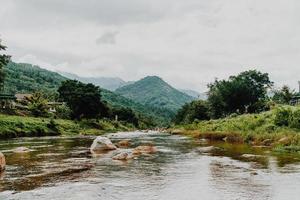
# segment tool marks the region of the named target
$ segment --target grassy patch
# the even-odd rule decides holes
[[[248,114],[230,117],[222,119],[205,121],[198,121],[191,124],[179,125],[172,128],[177,132],[197,138],[204,138],[214,140],[226,140],[229,142],[239,142],[248,143],[254,145],[264,145],[273,147],[275,149],[283,149],[287,151],[300,151],[300,128],[299,124],[300,122],[299,118],[300,107],[295,107],[286,106],[284,107],[277,107],[270,111],[258,114]]]
[[[99,135],[108,132],[124,131],[133,129],[133,127],[129,125],[118,122],[114,122],[106,120],[87,120],[77,121],[58,119],[41,118],[27,117],[8,115],[0,114],[0,139],[3,139],[19,137],[49,136],[64,135],[75,135],[79,134],[86,135]]]

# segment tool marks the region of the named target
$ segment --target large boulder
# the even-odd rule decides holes
[[[5,155],[4,157],[3,153],[0,152],[0,172],[4,170],[5,168],[6,164]]]
[[[30,149],[26,147],[19,147],[15,149],[12,151],[15,153],[26,153],[30,152]]]
[[[98,136],[93,142],[90,148],[91,153],[102,153],[106,151],[116,150],[118,148],[106,137]]]

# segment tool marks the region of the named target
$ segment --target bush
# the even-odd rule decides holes
[[[289,120],[289,125],[291,128],[295,128],[300,129],[300,109],[299,109],[295,111],[294,111],[291,116]]]
[[[279,107],[281,108],[277,108],[275,112],[275,117],[274,121],[275,125],[282,126],[289,126],[290,117],[292,116],[292,110],[289,108]]]

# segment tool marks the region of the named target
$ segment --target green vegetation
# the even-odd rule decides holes
[[[156,76],[148,76],[134,83],[117,89],[116,92],[117,93],[136,102],[140,103],[146,106],[161,109],[160,113],[165,113],[169,117],[174,117],[177,110],[187,102],[190,102],[196,98],[194,98],[183,93],[175,89],[165,82],[160,78]]]
[[[67,80],[62,83],[58,90],[59,94],[59,98],[68,105],[72,112],[71,113],[72,118],[80,119],[81,118],[85,118],[106,117],[108,114],[108,110],[105,104],[101,101],[100,88],[91,84],[85,84],[75,80]]]
[[[289,104],[293,97],[294,96],[296,95],[295,91],[290,89],[288,86],[284,85],[281,89],[277,90],[274,91],[274,94],[272,98],[273,101],[279,104]]]
[[[80,134],[85,135],[98,135],[107,132],[127,131],[133,129],[132,125],[124,123],[105,120],[95,120],[97,119],[89,120],[84,120],[78,121],[59,119],[45,118],[27,117],[7,115],[0,114],[0,138],[5,139],[18,137],[35,136],[44,136],[67,135],[76,135]]]
[[[34,65],[21,63],[19,64],[12,62],[10,62],[4,69],[6,75],[4,84],[5,86],[4,88],[6,92],[13,93],[32,93],[38,91],[42,92],[53,99],[54,99],[53,95],[55,96],[57,90],[61,82],[67,80],[66,78],[62,76],[57,73],[46,70]]]
[[[291,146],[300,146],[300,107],[283,106],[275,108],[269,111],[258,114],[249,114],[239,115],[233,114],[233,115],[222,119],[203,121],[195,121],[194,123],[182,125],[178,125],[173,128],[173,131],[198,138],[205,138],[215,140],[225,140],[231,142],[245,142],[254,145],[261,145],[270,146],[276,149],[290,149]]]
[[[5,74],[3,70],[3,69],[7,64],[9,62],[10,56],[4,54],[0,54],[0,89],[2,89],[5,76]],[[1,43],[1,38],[0,40],[0,51],[4,51],[6,50],[6,46],[3,46]]]
[[[57,88],[58,89],[62,82],[68,80],[67,78],[55,72],[52,72],[30,64],[18,63],[10,62],[4,68],[6,76],[5,81],[5,92],[12,93],[30,93],[41,92],[48,100],[53,101],[58,98]],[[171,116],[169,110],[161,108],[154,108],[150,106],[146,106],[124,97],[111,91],[107,90],[101,88],[101,93],[103,102],[106,102],[110,107],[118,109],[123,108],[130,109],[135,112],[140,119],[144,125],[147,124],[151,124],[155,126],[166,126],[170,122]],[[172,117],[174,114],[172,112]]]

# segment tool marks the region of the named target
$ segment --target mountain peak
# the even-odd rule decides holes
[[[125,97],[142,104],[149,106],[162,108],[170,110],[171,112],[175,112],[184,104],[193,100],[194,98],[181,92],[174,88],[166,82],[161,78],[157,76],[148,76],[144,78],[131,84],[117,89],[115,92]]]

